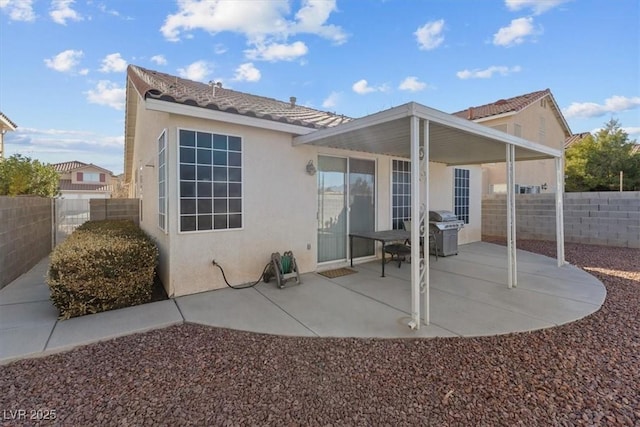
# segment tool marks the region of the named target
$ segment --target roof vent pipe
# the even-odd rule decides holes
[[[469,107],[468,110],[468,119],[471,120],[473,119],[473,115],[474,111],[473,107]]]
[[[292,96],[291,98],[290,96],[290,104],[291,108],[294,108],[296,105],[297,98]]]

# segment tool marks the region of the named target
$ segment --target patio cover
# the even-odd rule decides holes
[[[443,163],[449,166],[502,162],[506,162],[508,188],[513,188],[515,161],[546,159],[555,159],[557,176],[556,203],[557,255],[559,267],[564,264],[563,196],[564,169],[562,151],[517,137],[416,103],[412,102],[336,126],[293,138],[293,146],[306,144],[407,158],[411,160],[412,170],[412,218],[418,218],[423,227],[412,227],[412,241],[419,241],[427,229],[429,205],[429,186],[427,182],[429,161]],[[412,320],[408,325],[417,330],[420,326],[420,293],[424,293],[424,322],[429,325],[429,262],[412,263],[411,300]],[[507,192],[507,202],[508,286],[514,288],[517,284],[517,273],[515,235],[515,202],[513,192]],[[420,254],[418,245],[412,245],[412,259],[428,260],[428,244],[423,249],[424,253]]]

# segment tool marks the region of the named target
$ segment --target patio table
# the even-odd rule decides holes
[[[410,232],[403,230],[384,230],[382,231],[366,231],[351,233],[349,234],[350,244],[350,264],[353,268],[353,239],[354,237],[371,240],[382,242],[382,277],[385,277],[385,245],[389,243],[401,241],[403,242],[410,239]]]

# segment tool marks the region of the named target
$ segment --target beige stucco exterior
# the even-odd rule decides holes
[[[478,123],[563,151],[568,129],[554,113],[552,98],[548,95],[517,112],[475,120]],[[515,184],[521,186],[528,186],[539,187],[540,192],[555,193],[556,185],[556,177],[555,160],[549,160],[518,161],[515,166]],[[483,181],[482,194],[501,193],[506,192],[506,165],[501,163],[483,165]]]
[[[141,227],[154,238],[160,249],[159,274],[169,295],[178,296],[226,287],[219,269],[212,265],[213,259],[223,268],[228,280],[233,284],[249,283],[258,279],[272,252],[293,251],[301,273],[318,270],[317,253],[317,226],[318,194],[317,177],[306,173],[306,165],[311,160],[318,166],[318,156],[325,155],[376,160],[376,225],[379,230],[391,229],[391,157],[387,156],[306,145],[292,146],[292,133],[149,110],[145,108],[145,102],[137,98],[134,146],[131,176],[135,179],[130,188],[131,196],[141,199]],[[206,231],[184,233],[179,231],[178,196],[178,129],[185,129],[241,136],[242,142],[243,229]],[[453,167],[430,163],[430,209],[453,210]],[[470,222],[460,233],[460,244],[480,240],[481,230],[481,198],[482,172],[480,166],[470,166],[471,176]],[[167,131],[167,174],[168,190],[167,231],[161,230],[158,225],[157,140],[163,131]]]

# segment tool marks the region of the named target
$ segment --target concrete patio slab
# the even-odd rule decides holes
[[[173,300],[165,300],[126,308],[87,315],[66,320],[58,321],[50,337],[46,350],[58,350],[75,346],[79,343],[85,344],[168,326],[181,323],[183,319]]]

